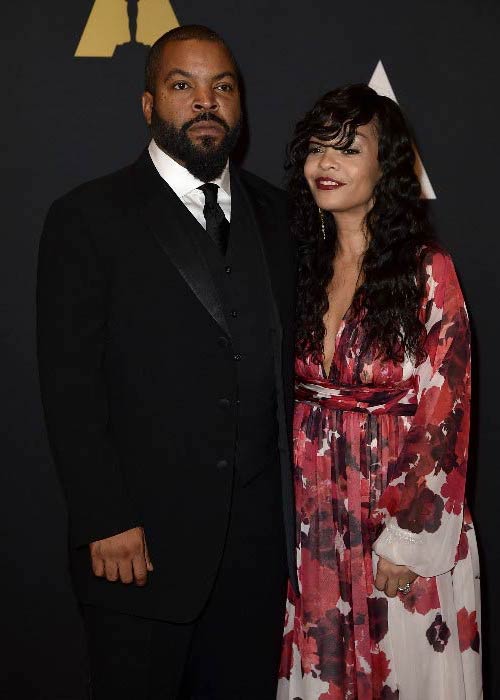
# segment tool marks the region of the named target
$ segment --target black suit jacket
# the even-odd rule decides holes
[[[234,450],[235,412],[218,410],[219,397],[234,395],[235,373],[231,339],[213,278],[186,229],[185,215],[190,216],[155,169],[146,150],[136,163],[114,174],[85,184],[55,202],[49,212],[40,244],[38,282],[38,354],[42,396],[51,447],[67,499],[75,581],[81,600],[136,614],[185,622],[197,615],[205,601],[220,560],[229,512]],[[296,586],[293,490],[290,454],[293,372],[294,251],[287,228],[284,193],[255,176],[232,168],[231,173],[246,194],[256,219],[269,272],[275,318],[274,354],[283,499],[290,576]],[[139,525],[143,526],[155,569],[145,588],[113,585],[92,576],[87,544]]]

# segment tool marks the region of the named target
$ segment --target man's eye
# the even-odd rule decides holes
[[[233,86],[230,84],[221,84],[216,86],[216,89],[223,92],[229,92],[233,90]]]
[[[173,86],[175,90],[183,90],[187,89],[188,85],[186,82],[182,81],[179,81],[173,84],[175,85]]]

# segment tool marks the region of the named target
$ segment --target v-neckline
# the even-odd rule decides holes
[[[323,354],[323,358],[321,362],[321,368],[325,379],[328,380],[331,374],[332,368],[335,362],[340,338],[345,328],[347,319],[352,309],[353,304],[359,284],[359,282],[362,270],[360,266],[356,280],[354,293],[349,305],[342,318],[334,340],[334,348],[328,372],[328,374],[325,369],[324,358],[324,351]]]
[[[334,344],[334,348],[330,365],[327,372],[325,367],[324,358],[324,352],[323,354],[323,358],[320,363],[324,379],[328,380],[330,377],[333,365],[334,365],[341,336],[345,329],[347,316],[352,306],[350,305],[341,320],[339,327],[335,336]]]

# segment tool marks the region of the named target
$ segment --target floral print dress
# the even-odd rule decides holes
[[[470,391],[470,340],[467,313],[453,264],[447,253],[428,249],[424,256],[426,291],[421,311],[426,330],[425,359],[416,366],[409,358],[400,363],[360,355],[363,327],[348,315],[339,328],[331,370],[327,378],[322,366],[309,359],[296,361],[296,406],[294,422],[294,446],[298,568],[301,597],[289,589],[278,692],[278,700],[477,700],[482,697],[479,616],[479,571],[474,531],[464,498],[468,446]],[[419,575],[408,594],[390,598],[373,587],[378,557],[410,568]]]

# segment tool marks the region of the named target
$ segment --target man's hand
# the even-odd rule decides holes
[[[147,581],[147,572],[153,572],[153,566],[149,557],[144,534],[142,527],[136,527],[108,538],[93,542],[89,544],[93,573],[99,577],[104,577],[111,582],[120,581],[127,584],[134,582],[139,586],[145,585]]]
[[[375,580],[375,587],[380,591],[384,591],[388,597],[395,597],[398,591],[398,587],[404,587],[409,581],[410,585],[419,576],[405,566],[395,565],[384,559],[380,558],[378,562],[377,573]]]

